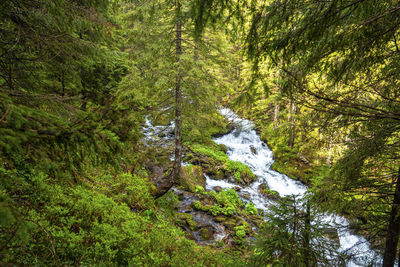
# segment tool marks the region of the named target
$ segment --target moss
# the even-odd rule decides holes
[[[226,216],[218,215],[220,216],[216,216],[214,219],[215,221],[220,223],[226,221],[227,219],[227,217]]]
[[[210,211],[213,206],[211,205],[204,205],[199,201],[194,201],[192,204],[193,208],[197,209],[195,210],[199,210],[205,212],[206,212]]]
[[[179,182],[180,185],[186,190],[192,192],[196,192],[196,190],[198,191],[200,187],[204,190],[206,181],[206,179],[204,175],[200,166],[189,165],[182,168],[181,175]]]
[[[255,204],[250,202],[251,203],[246,204],[245,209],[247,213],[253,215],[257,215],[258,211],[256,207],[255,208]]]
[[[213,238],[213,234],[214,236],[213,230],[209,227],[203,227],[205,228],[201,228],[199,231],[200,236],[202,240],[212,240]]]
[[[197,144],[193,144],[190,148],[194,152],[211,158],[218,162],[209,162],[210,166],[204,164],[203,167],[210,169],[210,174],[217,176],[217,178],[222,178],[222,176],[226,176],[228,174],[234,176],[237,182],[243,182],[247,184],[255,180],[256,177],[249,168],[249,167],[244,164],[240,162],[230,160],[228,156],[221,149],[219,146],[215,145],[215,147],[208,146]],[[221,165],[223,169],[228,172],[223,174],[222,169],[217,170],[212,167],[216,165]]]
[[[183,226],[182,227],[187,225],[193,232],[196,228],[197,230],[197,225],[195,221],[194,220],[192,215],[188,213],[178,213],[177,215],[176,222],[179,226]]]

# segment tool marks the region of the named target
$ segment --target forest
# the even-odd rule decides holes
[[[0,4],[0,266],[300,266],[400,266],[400,0],[2,0]]]

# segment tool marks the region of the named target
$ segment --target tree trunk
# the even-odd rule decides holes
[[[278,128],[279,122],[279,115],[280,107],[278,101],[279,100],[275,100],[278,102],[275,103],[274,116],[273,126],[273,130],[276,130],[277,126]]]
[[[306,205],[305,224],[303,239],[304,243],[303,245],[304,247],[304,266],[309,267],[310,265],[310,251],[311,251],[310,247],[310,243],[311,237],[310,239],[311,229],[311,217],[310,204],[308,200],[307,201]]]
[[[176,6],[176,53],[177,71],[175,91],[175,135],[174,139],[175,143],[175,156],[172,176],[173,182],[177,182],[180,176],[181,169],[182,153],[182,146],[181,125],[182,99],[181,82],[182,78],[181,73],[180,58],[182,54],[182,35],[181,12],[181,5],[179,1],[177,1]]]
[[[400,230],[400,167],[398,172],[394,197],[387,233],[385,250],[384,252],[383,267],[393,267],[395,263],[396,256],[397,246],[399,240]]]
[[[296,132],[295,126],[296,120],[295,122],[296,104],[292,99],[289,104],[289,119],[290,127],[288,147],[293,148],[295,140],[295,130]]]

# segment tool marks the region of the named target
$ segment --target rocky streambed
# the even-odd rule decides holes
[[[269,206],[282,197],[295,195],[301,197],[307,193],[307,187],[303,184],[271,169],[273,158],[272,152],[255,131],[252,122],[237,117],[234,113],[227,109],[220,110],[224,116],[230,119],[235,126],[233,130],[229,133],[214,139],[215,144],[210,146],[192,145],[186,153],[181,179],[178,186],[172,189],[172,193],[178,197],[179,201],[177,207],[177,224],[188,233],[188,237],[193,239],[200,244],[214,244],[218,246],[231,246],[240,245],[254,238],[260,226],[265,220],[264,213],[269,211]],[[321,214],[322,220],[329,225],[326,236],[335,240],[338,244],[338,251],[351,255],[351,259],[346,262],[346,266],[379,266],[381,262],[381,256],[370,249],[370,245],[366,239],[351,232],[349,228],[349,223],[345,218],[332,214]]]

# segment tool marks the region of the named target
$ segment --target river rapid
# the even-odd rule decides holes
[[[249,200],[254,203],[257,208],[267,211],[271,201],[267,199],[259,192],[258,188],[262,183],[266,183],[270,189],[278,192],[280,196],[298,195],[303,197],[307,192],[307,187],[300,182],[292,179],[285,175],[270,169],[273,162],[273,153],[257,134],[251,121],[240,118],[229,109],[223,108],[220,111],[226,118],[234,123],[235,129],[229,133],[223,136],[213,139],[218,144],[222,144],[226,146],[228,155],[231,160],[242,162],[249,167],[259,179],[247,187],[242,187],[241,192],[245,192],[250,198]],[[351,261],[347,262],[347,266],[353,267],[358,266],[372,266],[381,266],[382,262],[382,257],[370,249],[370,244],[364,237],[352,234],[349,229],[349,223],[344,217],[333,214],[322,214],[323,220],[326,223],[337,229],[340,243],[340,251],[345,252],[353,256]],[[227,189],[238,185],[225,181],[219,180],[215,180],[207,176],[206,190],[211,190],[217,186]]]

